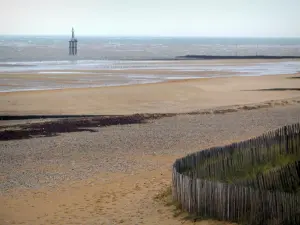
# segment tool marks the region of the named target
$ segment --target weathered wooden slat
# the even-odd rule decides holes
[[[172,195],[174,200],[180,202],[182,208],[197,215],[205,216],[225,220],[246,222],[250,224],[273,224],[281,223],[300,224],[300,196],[292,192],[299,189],[300,181],[300,175],[298,162],[284,166],[280,168],[269,171],[264,171],[261,175],[243,180],[239,180],[235,175],[238,170],[244,170],[276,161],[279,156],[283,157],[289,155],[300,155],[300,124],[294,124],[246,141],[221,147],[204,150],[175,161],[172,171]],[[224,183],[230,178],[230,184]],[[290,193],[283,192],[288,190]]]

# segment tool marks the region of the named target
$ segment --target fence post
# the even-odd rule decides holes
[[[289,126],[285,126],[276,130],[244,142],[238,143],[217,148],[213,148],[190,154],[186,157],[176,160],[173,166],[172,185],[173,199],[178,201],[181,205],[183,209],[199,216],[206,216],[214,218],[239,222],[243,222],[247,219],[248,224],[261,224],[272,225],[277,222],[282,223],[289,222],[293,224],[300,224],[300,196],[294,193],[298,187],[300,180],[300,158],[295,158],[295,162],[279,168],[276,168],[258,175],[257,170],[255,176],[248,176],[245,180],[234,177],[238,169],[257,166],[263,166],[267,163],[275,160],[276,155],[283,155],[296,154],[300,157],[300,124]],[[232,179],[230,184],[225,182],[228,178]]]

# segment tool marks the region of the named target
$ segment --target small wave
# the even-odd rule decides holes
[[[165,77],[165,79],[170,80],[178,80],[187,79],[191,79],[206,78],[210,78],[209,76],[203,77],[205,76],[167,76],[169,77]]]
[[[91,72],[83,71],[85,72],[81,71],[83,72],[77,71],[39,71],[36,73],[41,74],[95,74],[95,72]]]

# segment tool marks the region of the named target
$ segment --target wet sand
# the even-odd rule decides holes
[[[59,89],[72,88],[83,88],[126,85],[165,82],[171,80],[201,78],[216,77],[249,76],[274,75],[283,74],[293,74],[299,72],[300,68],[300,60],[255,60],[200,60],[146,61],[82,61],[50,62],[38,63],[34,66],[10,67],[6,70],[2,68],[2,72],[0,72],[0,77],[1,81],[0,92],[4,92]]]
[[[300,79],[292,79],[299,77],[299,73],[291,75],[281,75],[253,77],[233,77],[217,78],[176,80],[153,84],[132,85],[115,87],[86,88],[40,91],[13,92],[11,93],[0,93],[0,115],[26,115],[30,114],[69,115],[80,115],[84,114],[103,115],[118,115],[138,113],[174,113],[195,111],[203,109],[232,105],[247,104],[252,104],[266,101],[300,97]]]

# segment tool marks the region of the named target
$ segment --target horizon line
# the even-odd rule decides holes
[[[101,35],[89,34],[86,34],[82,35],[75,35],[78,37],[105,37],[105,38],[109,37],[116,38],[114,37],[121,38],[263,38],[261,39],[267,38],[271,38],[278,39],[276,38],[287,39],[300,39],[300,36],[296,37],[297,36],[211,36],[191,35]],[[71,35],[65,34],[0,34],[0,36],[15,36],[19,37],[20,36],[27,37],[31,36],[50,37],[68,37]]]

